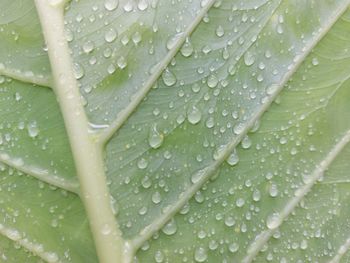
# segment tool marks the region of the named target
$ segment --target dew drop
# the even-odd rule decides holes
[[[234,166],[235,165],[239,162],[239,158],[237,153],[236,150],[234,150],[227,159],[226,161],[230,166]]]
[[[146,0],[140,0],[137,6],[140,11],[143,11],[147,9],[149,4],[148,5],[148,1]]]
[[[169,87],[174,85],[176,82],[177,81],[175,75],[168,69],[167,69],[163,72],[162,77],[163,81],[165,85]]]
[[[201,111],[195,106],[191,106],[193,107],[187,112],[187,117],[188,121],[192,124],[196,124],[200,122],[202,115]]]
[[[229,245],[229,251],[233,253],[237,252],[239,248],[239,245],[237,243],[233,243]]]
[[[146,169],[148,165],[148,163],[146,159],[142,158],[137,162],[137,165],[140,170],[141,169]]]
[[[219,81],[218,80],[216,76],[215,75],[211,75],[208,77],[207,84],[210,88],[215,88],[218,84]]]
[[[225,33],[223,27],[220,25],[219,25],[216,30],[215,32],[218,37],[220,37],[224,36]]]
[[[162,228],[162,232],[167,235],[171,235],[175,234],[177,230],[177,226],[175,221],[176,220],[172,219]]]
[[[105,9],[109,11],[112,11],[116,9],[119,3],[119,0],[105,0],[104,5]]]
[[[149,136],[148,138],[148,142],[151,148],[156,149],[160,147],[162,145],[164,137],[157,129],[157,127],[155,123],[150,130]]]
[[[180,50],[181,54],[185,57],[187,57],[191,56],[194,50],[194,49],[191,43],[187,37],[185,42]]]
[[[32,138],[34,138],[38,136],[39,134],[39,130],[37,126],[37,124],[34,120],[34,122],[29,123],[27,127],[28,135]]]
[[[279,224],[280,226],[281,221],[281,217],[279,213],[277,212],[272,214],[267,217],[266,224],[269,229],[274,229],[278,228]]]
[[[81,79],[84,75],[84,70],[82,66],[78,63],[74,63],[73,65],[73,69],[74,75],[77,80]]]
[[[244,55],[244,63],[248,66],[250,66],[254,64],[255,60],[255,58],[253,54],[248,51],[248,53],[247,51]]]
[[[155,204],[159,204],[160,203],[162,198],[161,199],[161,194],[157,191],[153,193],[151,198],[153,203]]]
[[[158,263],[162,263],[164,261],[164,257],[163,253],[159,250],[155,252],[155,256],[154,257],[156,262]]]
[[[207,250],[203,247],[200,247],[196,248],[196,249],[194,253],[194,258],[196,262],[202,262],[206,261],[208,256],[207,255]]]
[[[104,37],[106,42],[110,43],[114,41],[117,37],[117,31],[115,29],[111,28],[109,29],[108,29],[105,33]]]
[[[89,53],[93,51],[94,47],[94,43],[92,41],[88,41],[84,43],[82,47],[84,52],[87,53]]]
[[[181,36],[183,36],[184,33],[182,31],[181,33],[177,33],[176,35],[170,37],[167,42],[166,45],[167,49],[170,50],[175,47],[178,42],[178,40],[179,40]]]

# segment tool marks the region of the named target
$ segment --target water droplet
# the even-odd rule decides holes
[[[207,255],[207,250],[203,247],[200,247],[196,248],[196,249],[194,253],[194,258],[196,262],[202,262],[206,261],[208,256]]]
[[[162,145],[164,137],[163,134],[159,133],[159,130],[158,132],[157,127],[155,123],[151,128],[150,131],[148,139],[149,144],[153,149],[157,149],[158,148]]]
[[[224,221],[226,226],[230,227],[234,226],[236,222],[234,218],[232,216],[228,216],[224,219],[226,220]]]
[[[277,212],[275,213],[274,213],[268,216],[267,221],[266,219],[266,224],[269,229],[274,229],[278,228],[281,223],[281,219],[282,220],[279,213]]]
[[[175,234],[177,230],[177,226],[175,221],[176,220],[172,219],[162,228],[162,232],[167,235],[171,235]]]
[[[237,252],[239,248],[239,245],[237,243],[233,243],[229,245],[229,251],[233,253]]]
[[[227,159],[226,161],[230,166],[234,166],[235,165],[239,162],[239,158],[237,153],[236,150],[234,150]]]
[[[161,201],[161,194],[157,191],[153,193],[152,196],[152,202],[155,204],[159,204]]]
[[[127,65],[127,63],[126,59],[122,56],[117,59],[117,64],[120,69],[124,69]]]
[[[255,202],[258,202],[261,198],[261,194],[259,190],[255,189],[253,193],[252,197]]]
[[[245,127],[244,123],[238,123],[238,124],[234,126],[233,130],[236,135],[237,135],[241,134],[244,130]]]
[[[184,57],[188,57],[191,56],[194,50],[194,49],[191,43],[187,37],[186,40],[182,47],[180,51],[181,53]]]
[[[317,66],[319,64],[318,57],[317,59],[316,57],[312,59],[312,65]]]
[[[175,75],[168,69],[167,69],[163,72],[162,77],[163,81],[165,85],[169,87],[174,85],[176,82],[177,81]]]
[[[147,9],[149,4],[148,5],[148,1],[146,0],[140,0],[137,6],[140,11],[143,11]]]
[[[141,182],[142,186],[146,189],[150,187],[152,184],[152,183],[151,179],[147,176],[143,177]]]
[[[255,60],[255,58],[253,54],[248,51],[244,54],[244,63],[248,66],[250,66],[254,64]]]
[[[168,40],[166,44],[167,49],[170,50],[175,47],[175,46],[178,42],[181,37],[184,33],[182,32],[180,33],[178,33],[173,36],[171,36]]]
[[[188,121],[192,124],[196,124],[200,122],[202,115],[201,111],[195,106],[191,106],[193,107],[187,112],[187,117]]]
[[[272,184],[270,187],[269,192],[270,196],[273,197],[277,197],[278,195],[278,189],[276,184]]]
[[[32,138],[34,138],[38,136],[39,132],[39,130],[37,126],[37,124],[34,120],[34,122],[29,123],[27,127],[28,133],[28,135]]]
[[[207,81],[207,85],[211,88],[215,88],[218,84],[219,81],[218,80],[216,76],[212,74],[212,75],[209,76]]]
[[[82,78],[84,75],[84,70],[82,66],[78,63],[74,63],[73,66],[74,75],[77,80]]]
[[[154,257],[156,262],[158,263],[162,263],[164,261],[164,257],[163,253],[159,250],[155,252],[155,256]]]
[[[109,11],[112,11],[116,9],[119,3],[119,0],[105,0],[104,5],[105,9]]]
[[[247,149],[250,148],[250,147],[252,143],[249,137],[246,135],[242,140],[241,145],[243,149]]]
[[[114,41],[117,37],[117,31],[113,28],[111,28],[107,30],[104,36],[104,37],[106,41],[106,42],[110,43]]]
[[[87,53],[89,53],[93,51],[94,47],[94,43],[92,41],[88,41],[84,43],[82,47],[84,52]]]
[[[141,158],[137,163],[137,165],[139,169],[143,169],[147,168],[148,164],[147,160],[143,158]]]
[[[242,198],[238,198],[236,201],[236,206],[239,207],[243,207],[245,203],[245,200]]]
[[[225,33],[223,27],[220,25],[219,25],[216,30],[216,34],[219,38],[220,37],[224,36]]]
[[[194,173],[191,177],[191,181],[194,185],[195,184],[200,181],[203,177],[205,173],[205,170],[203,169],[201,170],[200,170]]]

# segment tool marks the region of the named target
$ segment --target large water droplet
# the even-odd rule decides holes
[[[116,9],[119,3],[119,0],[105,0],[104,5],[105,9],[109,11],[112,11]]]
[[[200,122],[202,115],[201,111],[195,106],[191,106],[193,107],[191,108],[190,109],[187,113],[187,117],[188,121],[192,124],[196,124]]]
[[[167,235],[171,235],[175,234],[177,230],[177,226],[175,221],[176,220],[172,219],[162,228],[162,232]]]
[[[177,81],[175,75],[168,69],[167,69],[163,72],[162,77],[163,81],[165,85],[171,87],[169,86],[173,86],[176,82]]]
[[[187,37],[186,40],[182,47],[180,51],[181,53],[184,57],[188,57],[191,56],[194,50],[194,49],[191,43]]]
[[[153,149],[157,149],[158,148],[162,145],[164,137],[157,129],[156,123],[151,127],[148,139],[149,144]]]
[[[207,254],[207,250],[203,247],[200,247],[196,248],[196,249],[194,253],[194,258],[196,262],[202,262],[206,261],[208,256]]]
[[[277,212],[275,213],[274,213],[268,216],[267,221],[266,219],[266,224],[269,229],[276,229],[280,224],[282,219],[281,218],[280,214]]]
[[[106,42],[110,43],[114,41],[117,37],[117,31],[113,28],[108,29],[105,33],[105,37],[104,35]]]
[[[244,54],[244,63],[248,66],[250,66],[254,64],[255,60],[255,58],[253,54],[248,51]]]
[[[227,159],[226,161],[229,165],[233,166],[237,164],[239,162],[239,158],[237,153],[236,150],[234,150]]]

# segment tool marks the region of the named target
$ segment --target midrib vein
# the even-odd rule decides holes
[[[8,77],[22,82],[50,88],[51,86],[51,80],[47,77],[42,77],[32,74],[26,74],[20,71],[15,70],[7,68],[0,62],[0,75]]]
[[[337,254],[327,263],[339,263],[343,256],[349,251],[350,247],[350,237],[349,237],[342,246],[340,246],[337,252]]]
[[[107,143],[110,138],[114,135],[125,122],[145,97],[149,91],[159,78],[162,73],[177,53],[183,44],[186,40],[193,32],[197,27],[206,14],[216,1],[217,0],[209,0],[207,4],[202,8],[194,20],[180,36],[179,36],[171,50],[167,54],[162,61],[160,61],[155,71],[148,79],[142,87],[133,96],[131,102],[122,110],[118,114],[115,120],[111,123],[109,127],[103,131],[100,135],[100,140],[101,144]]]
[[[53,89],[58,99],[64,121],[75,163],[77,174],[80,184],[80,196],[85,207],[99,260],[102,263],[126,262],[128,256],[126,243],[122,238],[118,224],[112,211],[109,191],[107,186],[103,159],[102,148],[96,142],[89,132],[89,126],[87,117],[81,100],[81,96],[77,82],[73,73],[73,65],[67,41],[65,37],[64,24],[64,1],[35,0],[35,4],[38,12],[45,39],[48,47],[48,53],[54,81]]]
[[[47,251],[40,249],[35,249],[35,244],[30,241],[26,238],[14,238],[13,232],[18,230],[4,226],[3,224],[0,224],[0,234],[12,241],[19,244],[19,245],[43,260],[46,262],[52,262],[51,258],[52,256],[53,251]],[[61,263],[63,261],[59,260],[55,262],[57,263]]]
[[[278,223],[275,228],[264,231],[259,234],[257,239],[252,243],[245,258],[243,259],[242,263],[248,263],[252,261],[262,248],[267,242],[273,234],[283,223],[286,218],[292,213],[303,198],[309,193],[311,189],[323,175],[326,170],[341,152],[344,148],[350,141],[350,129],[345,134],[330,151],[326,157],[318,164],[308,180],[308,182],[299,187],[295,192],[295,196],[288,200],[285,206],[279,213],[279,217]]]
[[[0,163],[4,163],[4,164],[17,170],[33,177],[39,180],[54,186],[62,189],[79,195],[79,184],[77,183],[72,182],[59,176],[50,174],[47,170],[37,167],[29,165],[24,164],[20,164],[15,160],[8,155],[0,152]]]
[[[286,84],[302,63],[306,57],[323,37],[324,37],[341,15],[345,12],[349,5],[350,1],[348,0],[335,11],[334,12],[334,16],[331,17],[321,31],[307,44],[303,50],[304,53],[298,57],[289,71],[284,75],[275,91],[269,96],[267,101],[261,107],[245,124],[244,128],[241,133],[232,139],[221,152],[219,157],[210,165],[205,168],[200,170],[195,173],[201,174],[199,180],[193,184],[184,192],[180,195],[176,203],[169,207],[166,212],[161,215],[153,222],[140,231],[140,234],[131,240],[130,241],[130,245],[133,251],[139,249],[145,241],[152,237],[152,235],[158,231],[185,205],[188,200],[192,198],[197,191],[209,180],[212,175],[216,173],[222,164],[255,124],[267,110]]]

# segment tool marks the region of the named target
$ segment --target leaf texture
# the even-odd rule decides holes
[[[348,158],[350,151],[350,121],[348,117],[350,20],[349,1],[340,0],[304,1],[273,0],[269,1],[159,1],[89,0],[68,2],[65,7],[64,25],[75,77],[88,120],[88,129],[94,144],[103,146],[104,167],[111,204],[111,209],[122,233],[126,263],[134,259],[140,262],[292,262],[347,262],[350,243]],[[4,262],[98,262],[95,247],[101,247],[95,235],[91,214],[84,211],[88,205],[83,175],[77,177],[81,164],[76,161],[67,114],[63,108],[65,98],[57,93],[57,81],[52,81],[56,69],[50,67],[34,3],[28,0],[6,1],[0,3],[0,123],[1,200],[0,205],[0,248]]]

